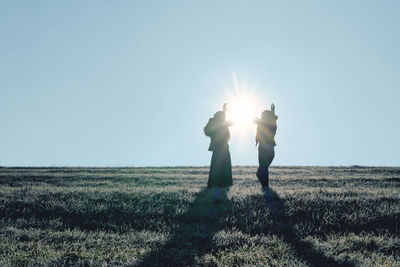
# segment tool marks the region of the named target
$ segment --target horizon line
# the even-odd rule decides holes
[[[27,166],[19,165],[4,165],[0,167],[1,168],[16,168],[14,169],[21,168],[52,168],[56,169],[57,168],[161,168],[209,168],[209,165],[162,165],[158,166],[154,165],[131,166],[127,165],[120,165],[122,166],[114,165],[102,165],[100,166],[86,165],[36,165],[31,166],[25,165]],[[355,164],[351,165],[271,165],[272,168],[299,167],[322,167],[327,168],[332,167],[336,168],[340,167],[347,168],[399,168],[400,166],[390,165],[362,165]],[[255,168],[259,165],[232,165],[232,168],[237,167],[253,167]]]

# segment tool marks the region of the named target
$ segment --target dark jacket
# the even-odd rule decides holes
[[[211,142],[208,150],[211,151],[215,151],[221,149],[229,148],[228,142],[230,138],[230,133],[228,128],[230,125],[230,123],[225,121],[219,122],[214,119],[214,118],[210,118],[206,126],[204,127],[204,131],[205,135],[210,137],[211,138]]]

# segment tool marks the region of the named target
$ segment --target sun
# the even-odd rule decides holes
[[[249,91],[245,89],[240,89],[242,90],[238,90],[233,94],[229,95],[228,100],[227,113],[226,115],[227,119],[233,122],[235,128],[239,128],[243,130],[255,127],[253,121],[255,117],[259,116],[259,104],[256,97],[253,96]]]

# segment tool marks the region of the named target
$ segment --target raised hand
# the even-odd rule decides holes
[[[272,102],[271,107],[272,114],[273,113],[275,113],[275,106]]]
[[[224,114],[227,110],[227,103],[224,103],[223,108],[223,109]]]

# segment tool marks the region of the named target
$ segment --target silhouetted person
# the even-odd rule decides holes
[[[273,160],[275,155],[274,148],[276,145],[274,138],[276,133],[277,127],[276,121],[278,118],[275,114],[275,107],[273,103],[271,106],[271,110],[267,110],[263,111],[261,115],[261,119],[256,118],[255,123],[257,124],[256,143],[256,147],[258,144],[258,152],[259,167],[256,174],[263,188],[269,188],[269,171],[268,169]]]
[[[222,111],[216,112],[213,118],[210,118],[207,124],[204,128],[204,133],[211,138],[211,142],[208,150],[213,151],[210,168],[208,183],[208,187],[226,187],[232,185],[232,174],[231,159],[230,155],[228,142],[230,138],[230,133],[228,127],[232,125],[232,123],[225,120],[225,113],[227,109],[227,104],[225,103]]]

